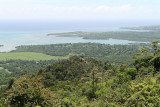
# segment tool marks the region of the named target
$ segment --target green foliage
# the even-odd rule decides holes
[[[43,81],[46,86],[50,86],[54,84],[56,84],[56,80],[64,81],[68,80],[70,81],[74,81],[81,80],[79,79],[83,76],[85,77],[89,76],[88,74],[92,72],[94,66],[98,66],[101,70],[104,66],[106,70],[110,66],[101,62],[99,62],[93,59],[87,59],[82,57],[74,56],[75,57],[71,57],[69,60],[65,60],[63,61],[57,62],[54,64],[48,66],[44,69],[39,71],[38,74],[44,77],[43,80],[45,81]]]
[[[146,75],[147,74],[149,70],[149,72],[153,72],[153,74],[154,74],[160,70],[160,55],[158,51],[159,50],[158,47],[158,41],[153,41],[155,42],[152,42],[153,49],[154,51],[154,55],[151,55],[153,54],[144,57],[140,57],[140,58],[135,60],[134,64],[138,71],[142,72],[147,71]]]
[[[158,51],[158,41],[153,41],[152,44],[154,51],[154,55],[156,55]]]
[[[7,71],[6,73],[6,70],[2,68],[0,71],[0,85],[6,85],[7,84],[10,77],[10,75]]]
[[[149,52],[147,53],[150,53],[151,48],[147,45],[111,45],[105,44],[87,43],[79,43],[75,44],[60,44],[46,45],[28,46],[21,46],[17,47],[17,50],[12,51],[15,52],[32,52],[43,53],[48,55],[60,57],[60,58],[63,57],[74,55],[80,55],[91,58],[94,58],[101,61],[109,63],[122,64],[126,63],[127,62],[132,62],[132,58],[133,53],[140,53],[142,48],[143,49],[146,48]]]
[[[11,78],[8,83],[8,89],[12,88],[12,86],[15,80],[14,78]]]
[[[139,83],[135,82],[131,84],[132,91],[134,92],[130,98],[129,97],[125,103],[126,106],[144,106],[159,107],[160,105],[160,84],[158,83],[157,82],[157,78],[155,77],[153,78],[147,78],[143,81]]]
[[[34,75],[28,75],[30,76],[22,77],[16,81],[14,83],[11,89],[7,90],[5,94],[4,93],[4,97],[6,97],[7,101],[7,105],[21,107],[39,106],[37,105],[44,107],[49,106],[47,107],[51,107],[57,103],[55,102],[53,93],[49,90],[44,88],[42,82],[41,84],[41,80],[39,78],[32,76]]]
[[[41,53],[27,52],[15,52],[11,53],[0,53],[0,61],[13,60],[27,60],[32,61],[33,60],[37,61],[44,60],[50,60],[54,59],[55,60],[64,59],[67,57],[59,57],[46,55]]]
[[[47,61],[21,61],[23,60],[15,61],[3,61],[0,63],[1,69],[0,67],[1,76],[11,76],[22,77],[17,80],[11,80],[8,85],[0,87],[0,106],[6,106],[7,103],[9,107],[10,106],[17,106],[21,107],[26,106],[40,106],[44,107],[48,106],[71,107],[128,107],[159,107],[160,105],[160,71],[159,73],[160,63],[159,65],[160,60],[158,52],[154,55],[149,55],[145,54],[146,51],[143,46],[142,49],[143,55],[137,53],[134,63],[133,62],[134,67],[130,63],[118,65],[116,64],[106,64],[107,61],[103,62],[91,58],[87,58],[80,56],[73,56],[68,59],[55,62],[55,64],[53,60]],[[82,45],[78,44],[74,45],[70,44],[62,44],[64,45],[45,45],[49,48],[34,50],[41,52],[47,50],[48,54],[55,54],[48,50],[52,48],[61,50],[62,56],[65,54],[69,55],[67,54],[74,51],[68,49],[70,48],[84,46],[83,48],[76,48],[78,49],[82,49],[84,53],[77,53],[89,56],[90,53],[94,57],[100,57],[100,52],[104,52],[97,49],[101,48],[104,49],[109,49],[106,52],[110,51],[113,55],[112,51],[115,50],[114,52],[119,51],[116,53],[118,56],[119,52],[122,54],[125,52],[120,52],[121,48],[123,49],[127,47],[128,50],[132,49],[127,46],[116,48],[116,46],[91,44],[84,44]],[[28,73],[35,72],[40,69],[37,74],[25,76],[20,76]],[[66,54],[62,49],[65,49],[71,52],[66,51]],[[99,53],[95,54],[94,48]],[[28,50],[36,48],[28,47]],[[126,55],[130,53],[132,51],[128,51]],[[96,46],[91,48],[90,45]],[[61,48],[58,48],[56,47],[61,46]],[[82,52],[81,50],[76,52]],[[102,58],[107,58],[105,57],[101,57]],[[89,52],[93,52],[93,54]],[[25,71],[25,73],[21,73]],[[69,48],[65,47],[68,46]]]
[[[160,55],[158,55],[158,56],[152,59],[154,67],[155,67],[156,71],[159,71],[160,69]]]
[[[142,57],[134,61],[136,62],[133,63],[134,65],[137,69],[138,70],[142,67],[147,67],[152,66],[152,62],[151,61],[153,57],[154,59],[154,56],[150,55],[148,56]]]
[[[144,75],[144,79],[142,78],[138,78],[142,75],[139,71],[138,73],[136,68],[129,68],[129,66],[125,65],[123,65],[116,69],[116,72],[114,72],[112,67],[108,67],[108,69],[104,69],[103,63],[98,62],[93,64],[91,65],[97,65],[92,68],[90,72],[86,72],[85,74],[78,74],[83,76],[80,77],[68,78],[67,77],[65,81],[69,81],[67,82],[63,82],[63,80],[64,79],[58,80],[62,82],[58,82],[55,86],[51,86],[52,91],[57,93],[57,97],[61,100],[59,104],[63,106],[89,106],[91,107],[96,106],[116,106],[144,106],[151,105],[157,107],[159,106],[159,82],[160,79],[159,76],[154,77],[148,72],[153,72],[148,68],[145,69],[149,71]],[[78,63],[82,64],[81,60],[78,60],[82,57],[73,57],[68,61],[62,61],[64,65],[68,63],[73,64],[71,63],[76,63],[77,67],[80,69],[84,69],[85,68],[80,68]],[[145,63],[145,61],[148,62],[148,57],[146,57],[137,60],[141,60],[137,63],[141,63],[142,60]],[[55,71],[51,69],[53,68],[58,68],[54,66],[52,66],[49,71],[42,71],[45,72]],[[154,93],[152,96],[151,93],[145,94],[145,90]],[[148,66],[144,64],[144,66],[140,66],[139,69],[142,69],[145,65],[146,67]],[[58,66],[59,70],[63,68],[59,64]],[[70,72],[71,70],[67,71],[63,70],[60,72]],[[94,62],[94,60],[90,60],[90,64]],[[156,101],[154,101],[154,96],[157,95],[156,97]],[[88,60],[84,58],[85,60],[82,61],[88,61]],[[65,69],[69,69],[69,65],[68,68],[65,67]],[[79,70],[78,72],[82,72],[83,71]],[[104,72],[100,72],[103,71],[104,70]],[[77,62],[74,61],[76,60]],[[85,64],[87,63],[82,63]],[[88,76],[86,75],[89,74]],[[76,85],[73,84],[75,83]]]
[[[6,91],[7,86],[1,87],[2,94],[0,99],[0,103],[2,107],[7,104],[13,106],[11,105],[20,106],[36,106],[36,105],[44,107],[46,106],[79,107],[93,107],[97,106],[104,107],[112,107],[121,106],[119,107],[128,106],[149,106],[158,107],[160,104],[160,73],[156,73],[155,77],[149,72],[154,72],[148,68],[153,66],[153,62],[148,64],[148,61],[152,60],[153,58],[149,56],[142,57],[138,60],[136,64],[140,63],[139,69],[141,72],[137,71],[137,69],[129,67],[129,64],[124,64],[120,66],[112,66],[107,64],[103,62],[97,61],[91,58],[86,58],[78,56],[74,56],[67,60],[60,61],[53,64],[49,65],[44,68],[39,70],[37,76],[31,75],[26,76],[22,77],[14,82],[11,88]],[[147,71],[145,75],[142,74],[145,70]],[[147,64],[141,64],[142,62]],[[5,102],[4,97],[6,100]]]
[[[132,80],[134,80],[135,79],[137,74],[137,70],[134,68],[128,68],[127,70],[127,74],[130,75]]]
[[[47,66],[47,65],[55,62],[55,60],[39,61],[32,61],[16,60],[9,60],[7,61],[0,61],[0,85],[6,85],[8,82],[10,78],[15,77],[13,78],[18,78],[26,74],[33,73],[37,73],[39,69],[44,67]]]

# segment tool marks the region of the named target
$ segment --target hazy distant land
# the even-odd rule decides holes
[[[151,31],[155,30],[156,32],[156,30],[160,31],[160,26],[141,26],[137,27],[121,27],[121,29],[125,29],[136,30],[153,30]]]
[[[159,31],[155,32],[154,31],[150,32],[138,32],[132,31],[122,32],[118,31],[120,32],[76,32],[60,33],[54,33],[48,34],[48,36],[55,35],[61,37],[82,37],[84,39],[99,40],[107,40],[111,38],[113,39],[126,40],[133,41],[144,42],[148,42],[157,41],[159,39],[160,41],[160,33]]]

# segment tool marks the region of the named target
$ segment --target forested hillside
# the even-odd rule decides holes
[[[41,61],[37,61],[31,60],[33,61],[21,60],[8,60],[6,61],[0,61],[0,85],[6,85],[11,78],[13,78],[17,79],[22,76],[26,74],[33,73],[37,73],[39,69],[44,67],[48,65],[49,64],[56,62],[56,60],[51,60]]]
[[[132,58],[134,54],[134,53],[138,53],[142,51],[140,50],[144,48],[148,49],[148,53],[147,54],[151,53],[153,50],[150,45],[111,45],[103,44],[87,43],[83,44],[79,43],[77,44],[64,44],[44,45],[22,46],[17,47],[17,48],[18,49],[13,52],[5,53],[0,53],[0,85],[6,85],[9,79],[12,78],[16,78],[16,79],[22,76],[23,75],[31,73],[36,73],[39,69],[44,67],[48,64],[50,64],[59,60],[66,59],[68,59],[70,55],[71,56],[77,55],[81,55],[85,57],[92,58],[105,62],[109,64],[115,64],[119,65],[127,63],[132,63],[133,59]]]
[[[160,105],[160,55],[158,47],[158,42],[153,42],[152,44],[154,52],[149,54],[147,49],[142,49],[142,52],[134,55],[134,61],[132,64],[135,66],[131,66],[131,64],[113,65],[90,58],[86,58],[82,56],[73,56],[68,59],[56,62],[45,67],[39,70],[38,73],[26,75],[16,80],[14,79],[10,79],[9,84],[1,87],[0,103],[2,107],[7,104],[8,106],[29,107],[39,106],[44,107],[56,107],[60,106],[65,107],[117,107],[151,107],[159,107]]]

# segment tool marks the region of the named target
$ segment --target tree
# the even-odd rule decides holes
[[[154,55],[156,55],[158,50],[158,41],[153,41],[152,44],[154,51]]]
[[[11,89],[7,90],[7,92],[3,95],[6,97],[7,101],[7,105],[12,106],[20,107],[24,107],[29,106],[29,107],[34,106],[38,106],[47,107],[45,106],[52,107],[56,105],[53,93],[49,90],[45,88],[44,87],[42,83],[40,78],[33,75],[28,75],[30,76],[26,76],[22,77],[13,83]]]
[[[143,54],[144,55],[149,51],[146,49],[142,49],[141,51]]]
[[[12,86],[15,80],[15,78],[11,78],[8,83],[8,89],[12,88]]]
[[[136,59],[141,57],[141,54],[139,53],[134,53],[133,59]]]

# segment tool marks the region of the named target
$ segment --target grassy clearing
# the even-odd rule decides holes
[[[0,61],[13,60],[30,60],[28,61],[33,60],[37,61],[42,60],[52,60],[53,59],[54,60],[65,59],[69,57],[62,57],[56,56],[52,56],[40,53],[30,52],[13,52],[11,53],[0,53]]]
[[[3,70],[3,67],[0,67],[0,70]]]

